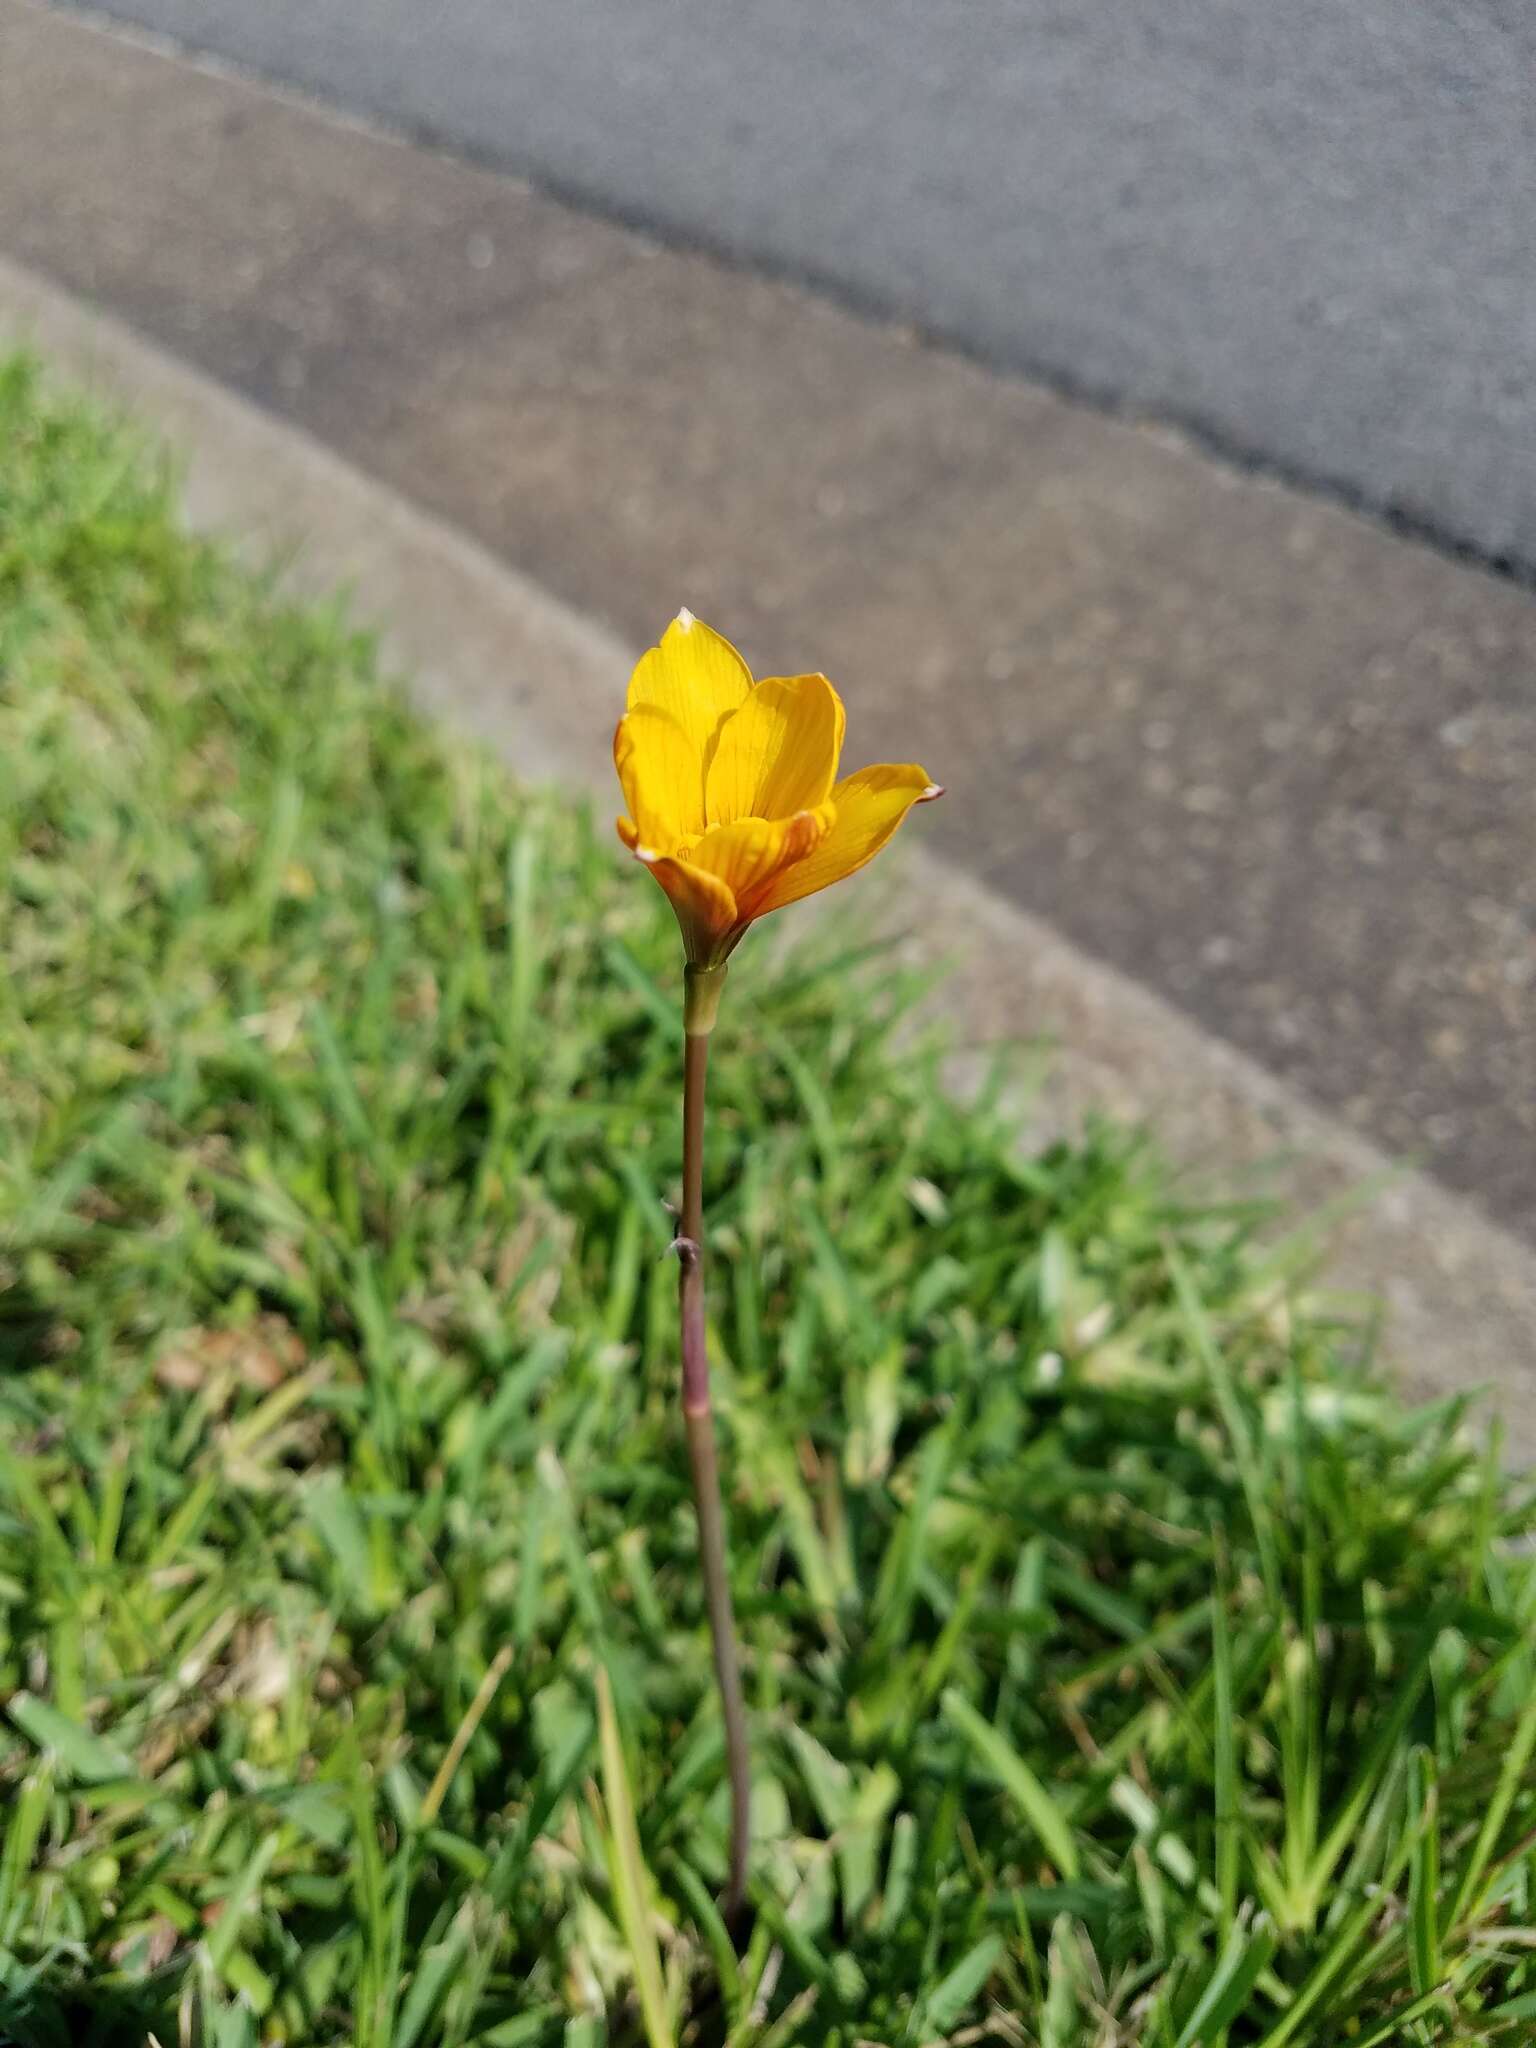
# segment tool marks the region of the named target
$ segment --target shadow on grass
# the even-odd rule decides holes
[[[179,1980],[165,1973],[151,1980],[118,1984],[82,1983],[72,1966],[28,1972],[25,1985],[0,1989],[0,2048],[144,2048],[156,2041],[164,2048],[177,2048],[180,2039],[176,2009]]]
[[[0,1308],[0,1372],[11,1378],[35,1367],[56,1362],[59,1319],[56,1311],[39,1303],[29,1288],[19,1283],[6,1289]]]

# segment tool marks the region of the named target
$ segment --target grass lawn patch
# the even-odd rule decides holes
[[[835,929],[740,955],[716,1048],[708,1172],[712,1337],[753,1742],[757,1836],[751,1929],[738,1955],[711,1903],[724,1873],[726,1793],[678,1411],[672,1218],[680,1152],[677,936],[667,907],[569,801],[532,793],[400,708],[342,617],[292,609],[180,528],[164,476],[133,438],[16,361],[0,369],[0,1063],[0,2039],[15,2042],[424,2045],[1007,2042],[1027,2048],[1353,2048],[1536,2039],[1536,1589],[1528,1507],[1445,1407],[1408,1413],[1373,1374],[1366,1331],[1309,1300],[1244,1208],[1193,1203],[1138,1136],[1106,1126],[1027,1159],[993,1099],[958,1108],[935,1083],[935,1051],[899,1031],[914,990],[877,959],[850,978]]]

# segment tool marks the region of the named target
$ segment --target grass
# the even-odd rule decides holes
[[[744,950],[717,1039],[709,1161],[714,1339],[757,1775],[753,1925],[738,1955],[711,1904],[724,1870],[725,1788],[678,1418],[669,1215],[679,1164],[678,946],[659,898],[560,797],[530,795],[396,706],[342,618],[292,610],[177,527],[173,493],[134,439],[14,361],[0,371],[0,826],[9,899],[0,942],[0,1248],[0,2038],[21,2043],[549,2044],[1004,2042],[1039,2048],[1276,2048],[1528,2042],[1536,2031],[1536,1587],[1528,1508],[1447,1406],[1408,1413],[1374,1376],[1367,1329],[1306,1296],[1293,1253],[1259,1250],[1252,1210],[1193,1202],[1138,1136],[1106,1126],[1024,1159],[993,1096],[957,1108],[903,1022],[914,991],[877,958],[850,980],[833,928],[791,952]]]

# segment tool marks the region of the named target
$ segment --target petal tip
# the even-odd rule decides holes
[[[695,615],[684,605],[679,610],[676,616],[675,623],[682,632],[686,633],[692,629],[696,622]]]
[[[930,782],[924,789],[916,800],[918,802],[926,802],[942,798],[946,793],[945,786]]]

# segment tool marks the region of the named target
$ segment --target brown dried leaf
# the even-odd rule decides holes
[[[126,1934],[113,1944],[109,1952],[113,1962],[120,1966],[125,1963],[140,1942],[145,1942],[144,1960],[150,1970],[158,1970],[170,1959],[177,1946],[178,1932],[173,1922],[163,1915],[158,1915],[146,1925]]]
[[[161,1385],[173,1391],[195,1393],[224,1380],[217,1405],[224,1407],[237,1386],[268,1394],[305,1365],[308,1357],[301,1337],[282,1316],[266,1312],[247,1324],[228,1329],[199,1325],[186,1332],[158,1359],[154,1374]]]

